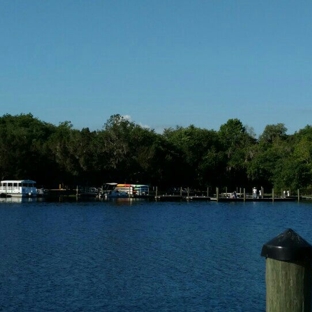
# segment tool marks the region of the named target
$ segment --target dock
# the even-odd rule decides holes
[[[185,198],[186,200],[197,201],[210,201],[211,199],[211,197],[207,196],[203,196],[196,195],[192,196],[186,196]]]
[[[222,197],[216,198],[218,197],[214,197],[210,198],[211,201],[222,202],[289,202],[296,201],[297,199],[293,197],[287,198],[272,198],[267,197],[263,198],[228,198]]]
[[[156,195],[155,198],[156,202],[157,200],[162,201],[179,201],[183,199],[183,196],[179,195],[169,195],[165,194],[167,195]]]
[[[174,188],[173,190],[159,191],[157,186],[153,191],[142,194],[133,194],[129,195],[129,198],[142,199],[153,201],[158,201],[162,202],[169,201],[175,202],[184,201],[199,201],[206,202],[210,201],[215,202],[292,202],[304,200],[308,201],[312,201],[312,196],[303,195],[303,197],[298,190],[296,196],[295,194],[291,195],[287,192],[287,196],[285,196],[285,192],[274,193],[274,188],[271,193],[264,193],[263,187],[255,199],[254,194],[245,192],[245,189],[240,189],[235,192],[228,192],[226,187],[225,192],[219,192],[219,188],[216,188],[216,192],[209,194],[209,187],[205,190],[195,190],[188,188]],[[72,197],[84,199],[104,199],[101,195],[101,190],[93,187],[85,188],[78,187],[75,189],[50,189],[44,194],[48,197]]]

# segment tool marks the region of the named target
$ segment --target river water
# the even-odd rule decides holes
[[[265,202],[231,203],[203,202],[162,202],[132,201],[46,202],[28,201],[20,203],[9,200],[1,200],[0,208],[0,311],[87,311],[238,311],[265,311],[265,259],[260,256],[262,245],[290,227],[308,242],[312,243],[312,233],[310,223],[312,219],[312,204],[292,202],[275,203]]]

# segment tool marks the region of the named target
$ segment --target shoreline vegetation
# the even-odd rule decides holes
[[[115,181],[119,183],[141,183],[150,185],[151,189],[160,186],[159,190],[167,192],[173,188],[189,188],[195,190],[215,190],[218,186],[223,193],[226,186],[230,193],[244,188],[249,193],[253,188],[269,190],[275,189],[277,194],[287,191],[296,196],[300,188],[300,193],[308,196],[312,190],[312,126],[309,125],[289,136],[284,124],[267,125],[261,135],[257,138],[250,127],[243,125],[239,119],[229,119],[218,131],[199,128],[194,126],[167,128],[160,135],[152,129],[148,129],[126,119],[118,114],[111,116],[101,130],[91,131],[87,127],[77,131],[69,121],[61,122],[58,126],[39,120],[29,113],[14,116],[7,114],[0,117],[0,168],[1,180],[27,178],[35,180],[38,188],[53,189],[75,189],[77,185],[84,187],[92,186],[101,187],[107,182]]]

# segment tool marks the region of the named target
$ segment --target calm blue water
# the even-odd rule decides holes
[[[308,242],[312,243],[312,233],[310,223],[312,219],[312,204],[296,203],[241,203],[188,202],[171,203],[138,201],[134,202],[85,202],[63,203],[33,202],[14,203],[2,201],[0,208],[0,311],[160,311],[265,311],[265,259],[260,256],[262,245],[288,228],[292,228]]]

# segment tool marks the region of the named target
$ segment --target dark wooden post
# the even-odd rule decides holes
[[[272,190],[272,200],[274,203],[274,187]]]
[[[299,203],[300,200],[300,190],[298,188],[297,193],[297,197]]]
[[[261,256],[266,257],[266,271],[265,275],[266,281],[266,312],[311,312],[311,287],[312,283],[311,272],[311,264],[312,246],[291,229],[288,229],[262,246]]]
[[[217,186],[216,191],[216,200],[219,201],[219,189]]]
[[[264,196],[264,189],[265,188],[261,187],[261,197],[263,200]]]
[[[209,197],[209,187],[207,187],[207,197]]]
[[[244,187],[243,192],[243,199],[245,203],[246,200],[246,192]]]

